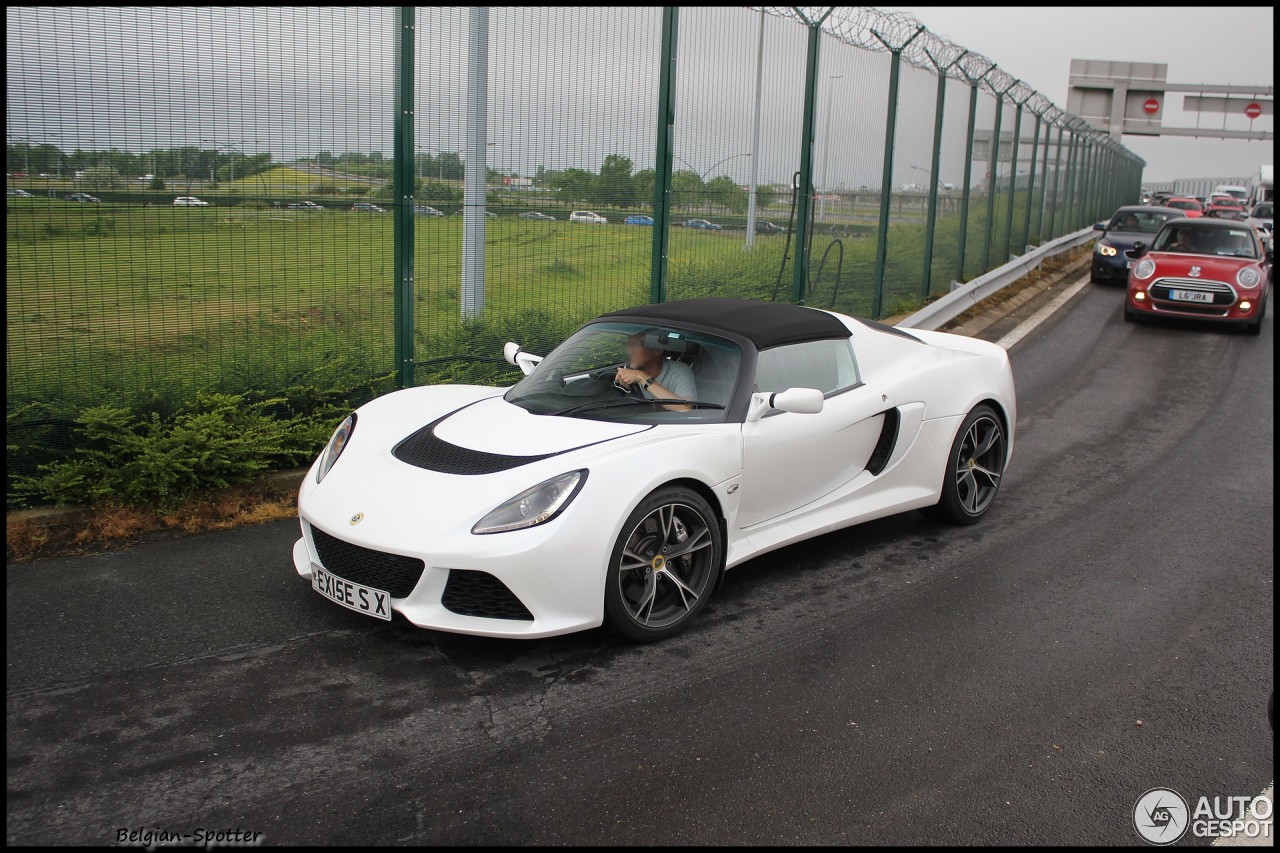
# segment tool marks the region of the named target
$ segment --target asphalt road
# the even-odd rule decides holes
[[[113,843],[122,828],[193,834],[198,828],[260,831],[266,843],[953,844],[1142,844],[1131,825],[1133,802],[1157,785],[1193,796],[1253,796],[1273,778],[1273,744],[1265,709],[1273,687],[1273,327],[1269,318],[1259,339],[1202,327],[1133,327],[1120,322],[1120,289],[1089,288],[1011,351],[1019,390],[1019,441],[998,503],[979,526],[953,529],[908,513],[763,556],[734,570],[695,627],[664,643],[633,647],[598,631],[534,642],[494,641],[383,624],[324,602],[291,569],[291,522],[152,543],[128,552],[10,566],[7,573],[7,842],[12,843]]]

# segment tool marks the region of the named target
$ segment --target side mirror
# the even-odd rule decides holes
[[[751,403],[746,420],[750,422],[757,421],[769,411],[774,410],[802,414],[812,414],[821,412],[825,402],[823,393],[819,389],[796,387],[780,392],[762,393],[758,392],[752,395]]]
[[[1136,260],[1139,258],[1146,252],[1147,246],[1143,241],[1136,241],[1133,245],[1132,249],[1124,252],[1124,256],[1131,260]]]
[[[1098,231],[1106,231],[1106,222],[1098,222],[1093,225],[1093,230]]]
[[[504,359],[509,363],[520,368],[525,375],[532,373],[537,364],[541,361],[543,357],[523,352],[519,344],[514,342],[507,342],[504,346],[503,351]]]

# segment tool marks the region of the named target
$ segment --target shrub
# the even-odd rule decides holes
[[[99,406],[84,410],[76,420],[77,448],[67,459],[40,467],[39,473],[15,484],[20,494],[57,503],[103,504],[109,503],[170,509],[196,493],[251,481],[269,470],[298,464],[313,458],[333,427],[333,418],[275,418],[267,410],[283,401],[277,398],[247,403],[242,395],[202,394],[170,419],[155,413],[142,420],[122,407]]]

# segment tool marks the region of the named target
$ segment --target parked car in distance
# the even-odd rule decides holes
[[[1168,220],[1184,218],[1183,211],[1170,207],[1157,207],[1134,205],[1119,208],[1109,221],[1096,223],[1094,229],[1102,232],[1094,247],[1090,268],[1090,281],[1095,284],[1109,281],[1126,282],[1133,262],[1126,258],[1126,254],[1139,240],[1150,244],[1152,238]]]
[[[34,198],[33,194],[19,188],[8,188],[7,193],[8,197],[25,198]]]
[[[518,215],[522,218],[539,221],[556,221],[555,217],[547,214],[535,211],[529,211]]]
[[[1204,216],[1212,218],[1244,220],[1247,216],[1243,204],[1233,196],[1227,195],[1215,195],[1210,198],[1209,204],[1204,211]]]
[[[711,230],[722,230],[722,226],[716,224],[704,219],[690,219],[682,223],[683,227],[696,229]]]
[[[286,209],[295,210],[299,210],[320,212],[326,210],[322,205],[306,200],[288,204]]]
[[[443,217],[444,215],[440,210],[428,205],[416,205],[414,208],[414,213],[420,215],[438,217]]]
[[[1250,334],[1259,334],[1266,308],[1273,254],[1261,235],[1247,223],[1223,221],[1206,217],[1197,220],[1179,219],[1166,222],[1149,246],[1139,241],[1127,254],[1132,263],[1123,314],[1126,323],[1154,316],[1220,322],[1240,326]]]
[[[595,224],[607,224],[608,219],[592,211],[572,211],[569,217],[569,221],[574,222],[583,222]]]
[[[1270,239],[1273,234],[1273,202],[1262,202],[1254,206],[1247,221],[1264,234]]]
[[[1189,218],[1198,218],[1204,214],[1202,203],[1199,200],[1192,197],[1173,197],[1166,200],[1162,206],[1168,208],[1178,209],[1183,212],[1184,217]]]
[[[77,192],[64,196],[64,200],[73,202],[86,203],[100,203],[100,199],[94,196],[84,193]]]
[[[1235,185],[1219,184],[1214,189],[1210,196],[1224,195],[1232,198],[1239,202],[1242,208],[1248,203],[1249,197],[1249,189],[1243,186]]]
[[[629,215],[624,220],[624,225],[652,226],[655,223],[652,217],[645,215]]]
[[[173,202],[173,206],[200,207],[209,206],[209,203],[198,198],[194,197],[176,197]]]
[[[363,202],[356,202],[351,206],[350,210],[357,212],[364,212],[379,213],[386,212],[385,209],[375,204]]]
[[[767,220],[760,220],[756,222],[755,230],[757,234],[776,234],[783,233],[787,230]]]

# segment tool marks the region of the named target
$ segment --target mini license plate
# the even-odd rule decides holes
[[[389,593],[349,581],[331,574],[324,568],[313,562],[312,567],[313,574],[312,581],[313,589],[328,599],[357,612],[388,621],[392,620]]]
[[[1212,304],[1213,300],[1213,294],[1208,292],[1177,290],[1170,290],[1170,299],[1174,301],[1192,302]]]

